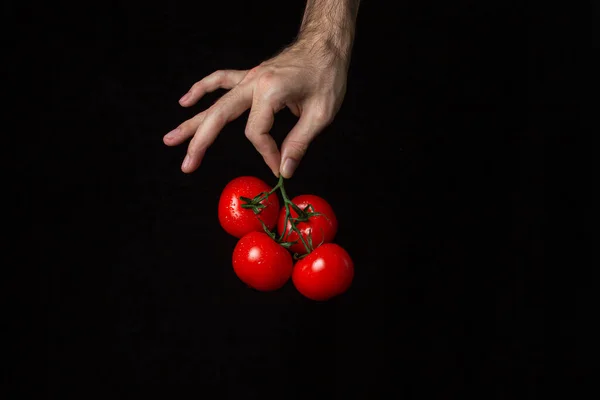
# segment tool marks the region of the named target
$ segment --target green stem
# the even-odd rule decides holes
[[[282,179],[280,178],[279,183],[268,192],[262,192],[257,195],[252,199],[244,197],[240,197],[240,200],[245,203],[240,206],[243,208],[248,209],[252,209],[257,216],[262,210],[266,206],[262,202],[268,198],[272,194],[280,188],[282,184]]]
[[[240,206],[243,208],[252,209],[262,223],[264,231],[272,238],[285,247],[289,247],[298,241],[285,243],[284,238],[290,234],[287,227],[289,222],[292,231],[296,232],[306,251],[305,255],[299,256],[300,258],[310,253],[313,249],[312,243],[306,241],[300,231],[296,226],[298,222],[308,221],[311,216],[321,215],[321,214],[310,210],[310,205],[303,210],[291,201],[288,196],[284,186],[285,179],[280,175],[278,182],[270,191],[260,193],[253,198],[239,197],[245,203]],[[280,190],[283,200],[286,212],[285,213],[284,228],[279,237],[277,239],[275,233],[271,232],[258,215],[266,207],[262,202],[278,190]],[[298,214],[295,219],[291,215],[292,208]]]
[[[278,182],[272,189],[268,194],[269,195],[273,193],[277,190],[281,188],[282,192],[284,190],[283,187],[283,183],[284,179],[283,176],[280,176]]]
[[[276,185],[280,190],[284,203],[286,211],[285,219],[284,223],[284,227],[280,241],[288,230],[287,225],[291,217],[290,207],[294,208],[294,209],[299,215],[304,212],[290,200],[285,189],[284,184],[284,178],[280,175],[279,181],[277,185]],[[291,221],[291,226],[292,230],[296,232],[303,244],[307,253],[307,254],[311,252],[311,248],[306,241],[297,227],[295,221]],[[289,238],[289,232],[288,235]]]

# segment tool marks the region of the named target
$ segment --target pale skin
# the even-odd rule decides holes
[[[245,134],[276,177],[291,178],[311,143],[320,132],[332,122],[340,107],[346,92],[347,77],[358,9],[360,0],[307,0],[300,31],[296,40],[277,55],[248,70],[223,70],[217,71],[196,82],[179,101],[182,107],[192,107],[206,94],[222,88],[229,91],[209,108],[186,121],[163,137],[164,143],[169,146],[179,145],[191,138],[181,169],[186,173],[191,173],[198,168],[207,149],[212,144],[226,124],[237,118],[250,108]],[[284,139],[280,149],[270,133],[275,120],[275,114],[286,107],[299,119]]]

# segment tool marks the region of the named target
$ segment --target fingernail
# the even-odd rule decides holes
[[[177,129],[174,129],[165,135],[168,138],[170,138],[177,135],[180,131],[182,129],[178,128],[175,128]]]
[[[188,155],[186,155],[183,161],[182,166],[183,169],[188,169],[188,168],[191,163],[191,157]]]
[[[284,161],[282,169],[282,174],[285,178],[289,178],[292,176],[296,169],[298,165],[298,161],[292,158],[288,158]]]
[[[182,97],[181,98],[179,101],[181,102],[185,102],[190,97],[191,93],[189,92],[187,93]]]

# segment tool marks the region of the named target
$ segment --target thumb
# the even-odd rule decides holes
[[[297,123],[284,140],[281,146],[281,164],[280,169],[281,175],[285,178],[291,178],[298,166],[301,160],[305,154],[310,144],[319,133],[326,127],[329,122],[327,118],[322,118],[320,114],[314,111],[306,110],[301,116]]]

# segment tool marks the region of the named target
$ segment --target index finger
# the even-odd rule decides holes
[[[251,106],[252,100],[252,91],[250,87],[244,86],[237,86],[218,100],[215,104],[205,111],[205,117],[197,129],[192,139],[189,144],[187,154],[181,167],[183,172],[190,173],[197,169],[201,161],[206,150],[214,141],[226,124],[237,118]]]
[[[270,131],[274,123],[274,117],[277,110],[273,108],[268,102],[262,102],[258,99],[254,99],[250,112],[245,132],[246,136],[262,156],[265,161],[276,177],[280,176],[279,175],[280,153],[276,143],[272,136],[270,135]]]

